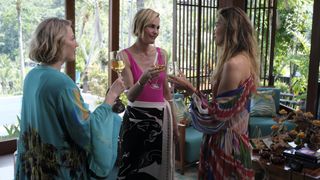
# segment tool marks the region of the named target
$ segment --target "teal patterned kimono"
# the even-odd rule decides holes
[[[75,83],[65,74],[51,67],[39,65],[28,73],[24,82],[20,129],[20,136],[18,142],[18,150],[17,163],[15,173],[15,179],[80,179],[101,178],[106,178],[113,167],[117,156],[117,144],[119,131],[121,122],[121,118],[116,114],[112,112],[111,106],[107,104],[102,104],[95,109],[92,113],[87,109],[79,90]]]

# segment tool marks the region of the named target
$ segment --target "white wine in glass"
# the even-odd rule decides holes
[[[167,66],[163,64],[159,64],[158,57],[158,52],[156,52],[156,54],[153,65],[154,65],[155,69],[159,71],[164,71],[166,67]],[[161,86],[158,81],[159,81],[159,77],[155,77],[149,81],[150,85],[151,88],[154,89],[160,89]]]
[[[118,53],[116,52],[118,51],[112,51],[111,54],[111,62],[112,62],[111,66],[112,70],[116,71],[117,72],[119,77],[121,76],[121,73],[125,67],[125,65],[123,61],[120,57]]]
[[[117,71],[118,77],[121,77],[121,73],[125,67],[125,65],[120,55],[117,51],[113,51],[111,52],[110,53],[111,67],[116,73]],[[125,106],[118,97],[115,101],[115,103],[112,107],[112,110],[117,113],[121,113],[125,110]]]

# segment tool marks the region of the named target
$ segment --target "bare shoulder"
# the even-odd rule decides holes
[[[245,67],[249,68],[250,62],[249,58],[245,55],[243,54],[239,54],[231,58],[228,62],[231,66],[236,66],[240,68],[245,68]]]
[[[226,64],[226,68],[229,68],[227,69],[232,70],[238,73],[243,81],[244,78],[245,79],[250,76],[251,72],[251,64],[249,59],[250,58],[243,54],[238,54],[230,59]]]
[[[237,55],[228,60],[223,66],[222,74],[220,83],[218,89],[218,94],[231,90],[238,88],[240,84],[250,76],[250,63],[246,56],[242,55]]]

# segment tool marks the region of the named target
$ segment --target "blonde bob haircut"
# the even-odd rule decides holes
[[[154,19],[159,17],[159,13],[158,13],[153,10],[148,8],[149,9],[142,9],[137,12],[133,20],[133,33],[136,37],[140,37],[140,38],[144,37],[144,28]]]
[[[67,27],[71,27],[72,24],[71,21],[57,18],[48,18],[41,22],[36,29],[34,33],[30,44],[29,53],[29,57],[32,61],[48,64],[53,64],[61,59],[61,54],[62,46],[64,43],[64,39],[67,32]]]

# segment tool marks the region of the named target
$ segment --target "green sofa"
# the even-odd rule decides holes
[[[261,134],[262,137],[267,136],[271,134],[271,126],[277,123],[271,118],[273,117],[269,116],[254,116],[250,115],[249,124],[249,129],[248,127],[249,133],[249,137],[252,138],[256,138],[258,135],[257,131],[260,130]],[[276,88],[268,87],[260,87],[256,90],[259,91],[273,91],[272,96],[274,100],[275,105],[275,109],[277,113],[278,113],[280,109],[280,89]],[[285,123],[290,131],[292,129],[296,126],[294,124],[289,122],[285,122]]]

